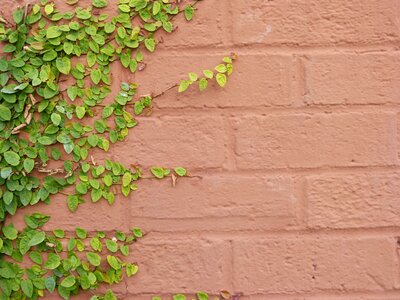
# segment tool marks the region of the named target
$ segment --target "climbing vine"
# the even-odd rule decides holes
[[[36,213],[25,217],[26,228],[19,232],[7,219],[21,208],[42,202],[49,203],[52,195],[64,194],[69,209],[74,213],[84,201],[114,203],[117,193],[127,196],[138,188],[137,182],[146,176],[138,166],[127,166],[112,160],[97,161],[91,150],[97,148],[107,152],[112,144],[124,141],[130,130],[138,125],[136,116],[151,113],[152,103],[166,92],[142,96],[138,94],[138,85],[133,82],[120,82],[120,92],[110,99],[113,77],[111,65],[117,62],[132,73],[143,70],[146,65],[144,56],[155,52],[158,42],[156,34],[159,30],[171,34],[175,29],[173,21],[180,13],[188,21],[193,19],[198,1],[142,0],[121,0],[117,1],[95,0],[87,7],[80,7],[77,0],[65,0],[72,8],[66,12],[59,11],[54,3],[42,0],[38,3],[14,10],[11,21],[1,16],[0,35],[4,54],[0,59],[0,262],[0,299],[36,299],[55,291],[66,300],[86,289],[94,294],[91,299],[117,299],[110,289],[103,295],[96,295],[95,291],[101,283],[114,284],[120,282],[125,275],[129,277],[135,275],[139,268],[136,263],[123,261],[129,254],[129,246],[142,236],[141,229],[133,228],[128,232],[118,231],[108,237],[102,230],[90,237],[86,230],[78,227],[73,235],[57,230],[46,232],[42,227],[51,217]],[[209,80],[214,80],[223,88],[233,70],[234,55],[225,58],[212,70],[204,70],[201,75],[194,73],[169,87],[184,93],[191,85],[197,85],[200,91],[206,90]],[[148,173],[157,180],[169,177],[175,182],[180,177],[188,176],[185,168],[152,167]],[[102,11],[108,5],[118,5],[118,14],[112,17]],[[209,299],[207,294],[199,292],[196,298],[203,300]],[[174,300],[187,299],[183,294],[174,295]]]

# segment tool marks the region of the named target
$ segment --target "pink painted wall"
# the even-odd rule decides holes
[[[140,163],[144,168],[153,165],[184,166],[200,178],[182,179],[174,189],[170,182],[147,181],[141,183],[139,191],[126,200],[121,196],[111,208],[106,202],[81,206],[76,214],[69,214],[64,199],[54,200],[50,206],[40,205],[31,210],[52,214],[53,219],[47,227],[71,230],[78,224],[92,229],[111,230],[139,226],[149,234],[133,249],[131,259],[140,263],[141,273],[115,288],[121,299],[150,299],[150,295],[203,290],[215,294],[225,290],[244,295],[236,299],[245,300],[283,299],[292,300],[379,300],[400,300],[399,236],[400,232],[400,171],[398,130],[400,105],[400,0],[274,0],[205,0],[198,3],[198,13],[191,24],[180,20],[177,32],[165,38],[154,55],[146,55],[147,68],[133,77],[115,65],[116,88],[119,80],[139,82],[141,93],[159,92],[185,77],[186,73],[212,67],[233,50],[239,57],[230,81],[224,90],[212,87],[201,94],[194,89],[182,95],[172,91],[156,101],[153,116],[140,118],[140,126],[131,132],[126,143],[112,147],[107,156],[125,163]],[[19,2],[1,0],[2,7]],[[98,159],[106,156],[98,152]]]

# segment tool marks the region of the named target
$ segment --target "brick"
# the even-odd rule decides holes
[[[199,290],[206,290],[210,292],[217,292],[222,288],[231,289],[231,284],[229,281],[230,260],[229,251],[229,242],[218,241],[187,237],[183,238],[166,239],[160,238],[156,240],[151,240],[151,234],[145,239],[134,245],[129,258],[130,261],[137,261],[139,264],[139,271],[137,275],[128,280],[128,293],[179,293],[186,292],[190,293]]]
[[[307,181],[308,215],[309,226],[314,227],[346,228],[349,227],[367,227],[396,226],[400,226],[400,204],[398,200],[398,192],[400,188],[400,173],[394,172],[387,172],[383,173],[360,173],[310,176]]]
[[[233,228],[237,230],[245,229],[252,230],[263,228],[286,228],[296,224],[296,211],[299,203],[295,192],[294,179],[280,176],[272,176],[268,177],[260,176],[209,175],[191,179],[188,178],[180,179],[174,189],[169,181],[154,181],[141,184],[139,189],[132,198],[131,205],[131,225],[141,227],[148,231],[154,230],[159,231],[190,230],[229,230]]]
[[[61,229],[69,231],[74,231],[77,226],[84,228],[90,231],[97,230],[109,231],[110,230],[130,230],[127,227],[127,219],[128,205],[126,199],[124,199],[122,195],[117,196],[114,204],[110,206],[106,200],[102,200],[94,204],[89,198],[86,203],[80,205],[75,213],[70,212],[67,206],[66,195],[58,194],[52,197],[49,205],[41,203],[18,210],[18,214],[10,218],[10,222],[14,223],[17,228],[21,229],[26,226],[23,219],[24,215],[39,212],[51,217],[50,221],[44,226],[45,230]],[[94,209],[96,213],[93,213]]]
[[[234,265],[234,291],[240,291],[246,294],[263,293],[277,294],[284,293],[299,293],[312,292],[324,290],[329,291],[379,291],[393,289],[396,281],[398,264],[396,260],[395,243],[394,239],[386,238],[334,238],[330,237],[318,238],[298,237],[300,238],[275,238],[259,240],[235,240],[233,245]]]
[[[222,167],[225,160],[225,153],[224,128],[222,119],[219,117],[200,117],[180,116],[178,117],[141,118],[138,127],[133,129],[130,133],[125,142],[119,144],[113,149],[112,158],[128,165],[131,163],[137,163],[145,167],[157,165],[174,167],[181,166],[196,168],[215,168]]]
[[[400,85],[400,56],[395,54],[368,54],[364,55],[350,54],[348,55],[338,53],[334,55],[317,55],[309,57],[305,62],[306,77],[305,82],[307,92],[303,100],[309,104],[372,104],[399,103]]]
[[[293,75],[292,57],[281,55],[254,55],[238,53],[238,59],[234,64],[234,72],[230,77],[227,85],[223,90],[212,80],[207,90],[199,92],[197,85],[192,87],[186,92],[181,94],[177,92],[177,88],[169,92],[162,97],[156,100],[156,105],[161,108],[170,107],[235,107],[274,106],[286,106],[291,104],[290,82]],[[186,79],[189,72],[195,72],[201,76],[204,69],[213,69],[229,53],[215,54],[181,54],[173,53],[146,57],[147,66],[143,72],[139,72],[136,79],[139,84],[140,93],[147,94],[153,92],[160,92],[178,82],[182,79]]]
[[[278,114],[266,116],[246,116],[234,119],[234,124],[236,143],[235,151],[237,156],[237,164],[241,169],[278,168],[313,168],[329,166],[358,166],[391,165],[396,162],[396,149],[394,137],[394,128],[391,114],[361,113],[322,113],[308,114],[295,113],[291,114]]]
[[[316,45],[338,45],[351,44],[362,45],[395,42],[399,42],[398,18],[399,2],[395,0],[373,0],[369,1],[343,0],[336,1],[322,0],[272,1],[257,0],[251,1],[233,0],[231,5],[233,13],[231,24],[233,32],[233,40],[235,44],[245,45],[256,44],[305,46]]]

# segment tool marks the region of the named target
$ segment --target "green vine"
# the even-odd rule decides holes
[[[152,102],[174,87],[183,92],[196,83],[201,91],[206,90],[209,80],[214,80],[223,88],[233,70],[233,54],[212,70],[204,70],[202,76],[190,72],[187,78],[158,94],[139,96],[137,83],[121,82],[119,92],[113,99],[109,99],[113,79],[111,66],[116,60],[132,73],[143,70],[145,52],[154,53],[158,43],[156,31],[171,33],[175,30],[172,22],[181,12],[189,22],[195,14],[197,1],[179,1],[175,4],[165,0],[118,0],[118,15],[111,17],[101,12],[108,4],[108,0],[93,0],[91,6],[85,8],[77,6],[78,0],[67,0],[74,10],[62,13],[53,3],[43,0],[39,3],[15,10],[12,21],[0,18],[0,37],[5,55],[0,58],[0,256],[0,299],[36,299],[56,290],[65,300],[83,290],[95,291],[101,283],[113,284],[121,282],[123,275],[132,276],[138,271],[138,264],[122,260],[129,254],[129,246],[143,235],[139,228],[133,228],[130,233],[115,232],[113,236],[106,236],[101,230],[94,236],[88,236],[86,229],[77,228],[74,237],[59,229],[49,233],[41,228],[51,217],[37,213],[24,217],[27,227],[20,232],[6,221],[7,216],[16,214],[20,208],[43,202],[49,203],[51,196],[60,193],[66,195],[68,208],[74,213],[84,201],[96,202],[104,200],[113,205],[119,192],[126,196],[138,188],[137,181],[146,177],[141,169],[135,166],[127,167],[118,162],[107,160],[98,163],[91,153],[93,147],[107,152],[112,144],[124,141],[130,130],[138,125],[135,116],[151,112]],[[154,167],[149,170],[150,177],[160,179],[171,176],[174,185],[178,177],[188,176],[186,169],[178,166],[172,170],[164,167]],[[94,295],[92,299],[117,299],[110,289],[103,295]],[[201,300],[209,299],[207,294],[199,292],[196,297]],[[187,299],[183,294],[174,295],[174,300]],[[29,257],[31,265],[26,267],[23,263],[25,257]]]

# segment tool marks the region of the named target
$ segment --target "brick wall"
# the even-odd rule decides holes
[[[239,300],[286,299],[326,300],[400,299],[400,243],[400,164],[399,160],[400,64],[400,0],[395,0],[204,0],[199,3],[197,16],[190,25],[181,20],[176,34],[166,37],[155,54],[146,56],[147,68],[133,76],[116,71],[118,79],[138,81],[142,94],[161,91],[184,77],[186,73],[212,67],[233,50],[239,57],[232,77],[225,90],[212,87],[202,94],[194,90],[182,95],[172,91],[158,100],[152,116],[140,119],[140,126],[130,134],[127,142],[110,149],[109,157],[127,163],[141,163],[144,168],[151,165],[186,166],[195,178],[180,180],[175,188],[165,181],[142,181],[139,191],[127,199],[121,198],[110,208],[106,202],[81,206],[76,214],[69,214],[63,199],[54,200],[50,206],[36,206],[33,210],[56,215],[47,228],[73,229],[78,222],[91,229],[111,230],[139,226],[149,233],[132,251],[132,260],[140,262],[141,272],[116,288],[122,299],[149,299],[150,295],[203,290],[217,295],[221,289],[240,294]]]

